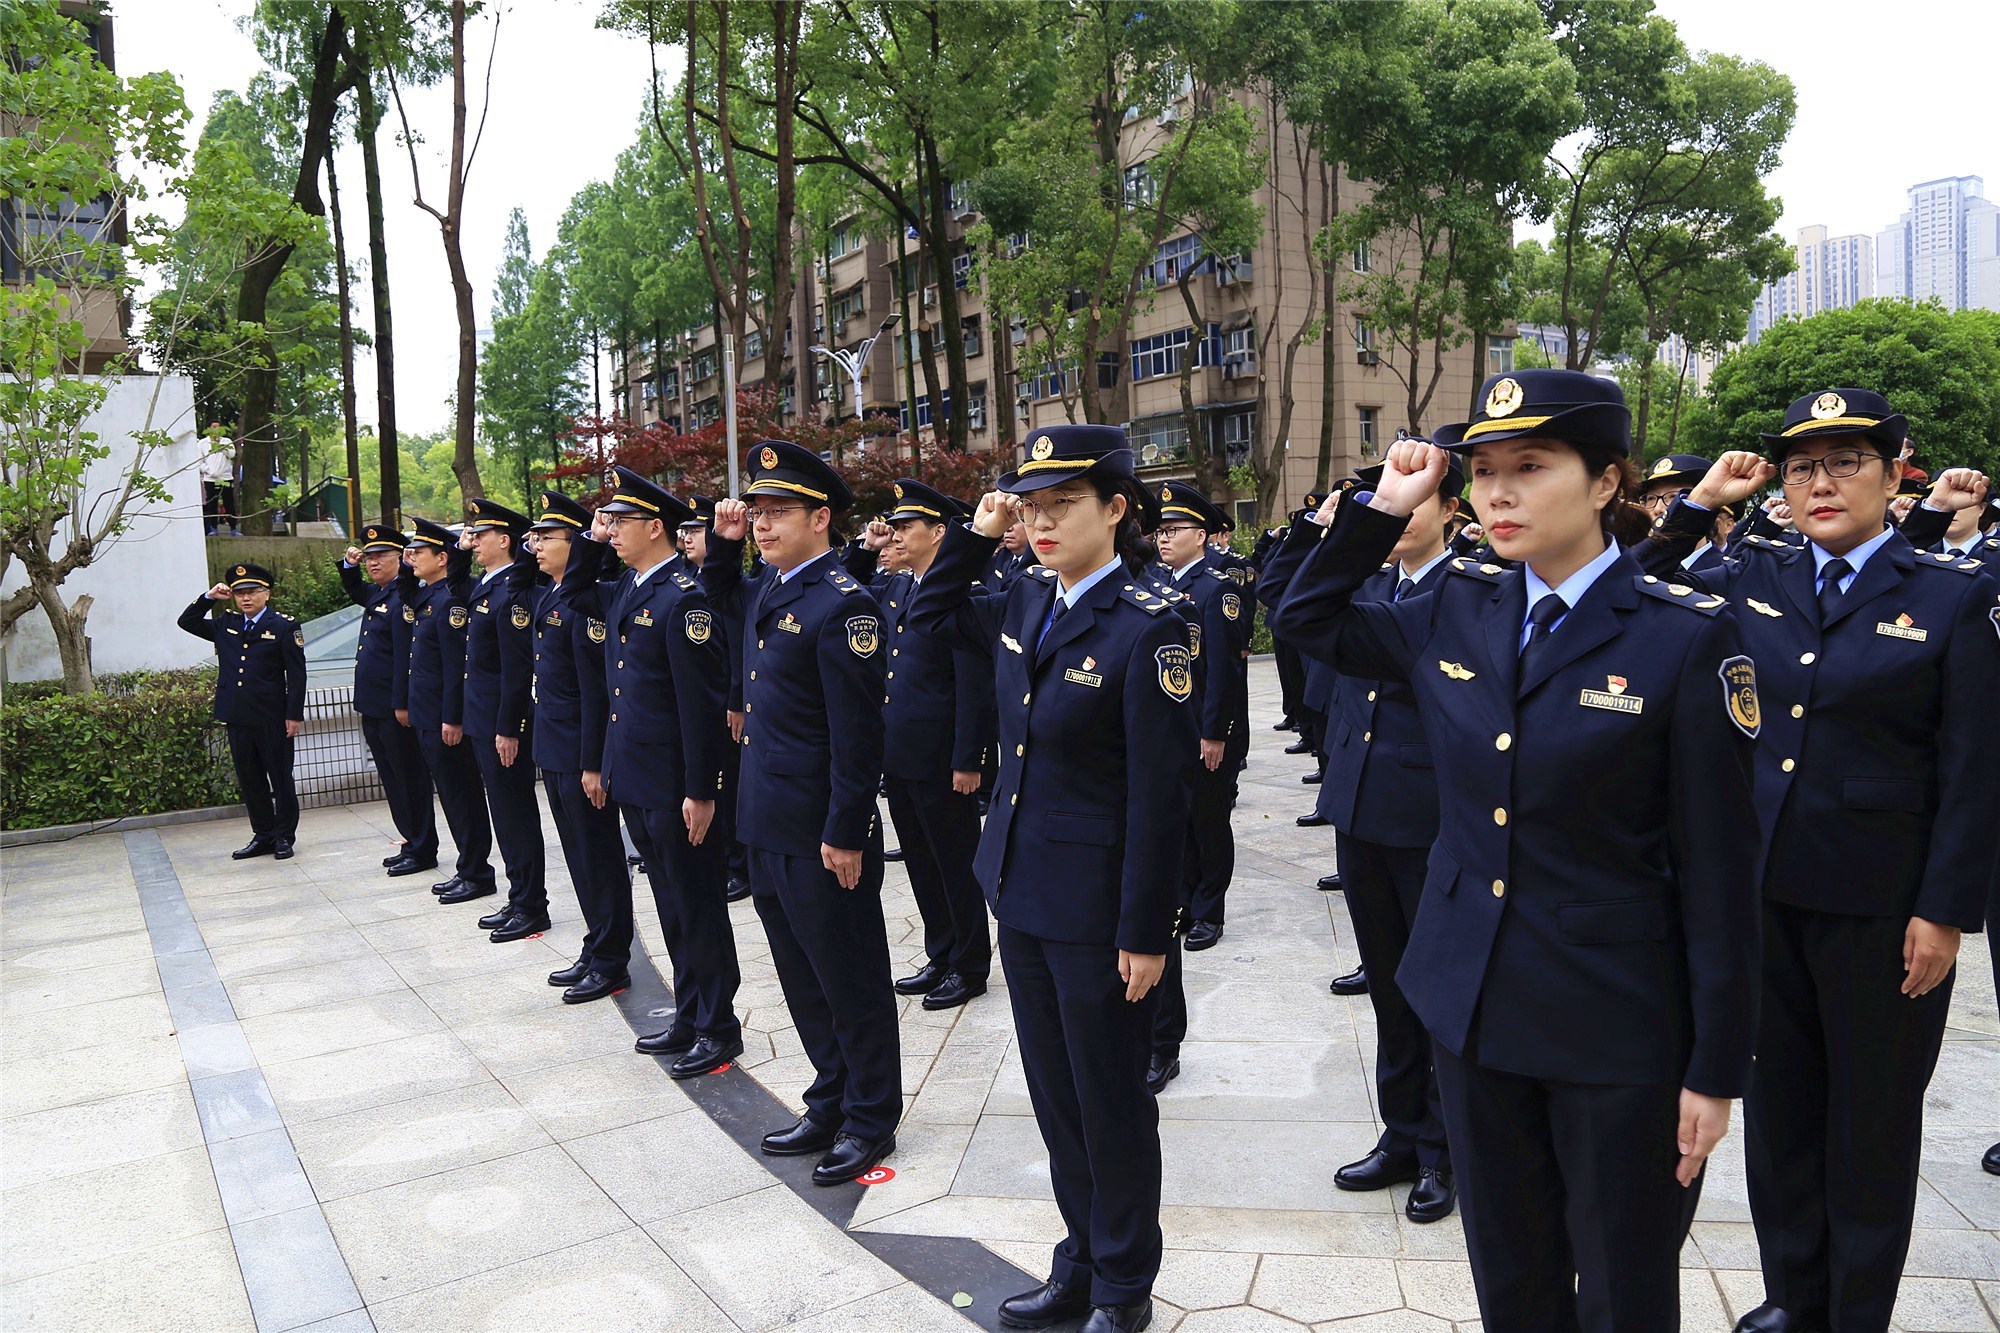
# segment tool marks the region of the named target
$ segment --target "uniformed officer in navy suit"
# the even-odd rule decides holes
[[[1372,1150],[1334,1173],[1338,1189],[1368,1192],[1407,1182],[1414,1186],[1404,1209],[1414,1222],[1429,1223],[1450,1215],[1456,1194],[1431,1058],[1430,1038],[1396,980],[1417,917],[1430,849],[1437,840],[1439,824],[1435,761],[1408,682],[1343,676],[1336,691],[1337,710],[1329,720],[1329,762],[1316,809],[1339,833],[1344,891],[1376,1024],[1376,1104],[1386,1127]],[[1452,457],[1435,497],[1416,507],[1387,564],[1353,593],[1355,603],[1392,603],[1437,590],[1449,574],[1445,532],[1465,482],[1462,462]],[[1298,525],[1272,563],[1269,586],[1282,593],[1326,530],[1310,521]],[[1378,482],[1383,464],[1359,470],[1365,486]]]
[[[994,595],[1001,595],[1026,571],[1032,568],[1037,562],[1030,546],[1027,530],[1024,524],[1016,523],[1010,527],[983,578],[983,582],[988,592]]]
[[[533,629],[533,762],[540,771],[570,877],[585,923],[585,936],[575,964],[550,974],[549,984],[564,987],[564,1003],[583,1003],[609,996],[629,985],[629,960],[634,926],[630,871],[620,838],[617,807],[609,801],[602,775],[608,699],[605,659],[608,631],[604,622],[565,603],[562,591],[567,584],[595,585],[607,547],[584,536],[592,521],[588,510],[560,492],[544,490],[541,516],[530,529],[527,541],[549,586],[538,590]]]
[[[1521,569],[1451,557],[1436,588],[1398,601],[1354,601],[1447,474],[1447,453],[1421,440],[1397,441],[1375,490],[1350,494],[1289,588],[1275,620],[1306,652],[1335,662],[1348,679],[1407,682],[1432,754],[1453,756],[1437,773],[1440,828],[1397,983],[1428,1030],[1482,1319],[1491,1329],[1679,1330],[1679,1258],[1703,1167],[1748,1080],[1756,999],[1756,813],[1751,801],[1751,747],[1762,726],[1758,678],[1727,601],[1647,576],[1610,536],[1636,480],[1629,469],[1629,418],[1618,386],[1579,372],[1535,370],[1489,379],[1475,420],[1438,431],[1466,460],[1474,500],[1496,549]]]
[[[726,703],[732,741],[725,756],[725,780],[728,791],[737,790],[740,767],[740,738],[743,720],[743,686],[740,651],[741,621],[722,615],[716,623],[724,654],[731,668]],[[696,492],[687,501],[693,516],[678,527],[678,547],[692,574],[697,574],[707,559],[707,535],[714,518],[716,498]],[[734,800],[718,801],[716,816],[721,825],[728,877],[727,901],[736,902],[749,898],[747,849],[735,835]]]
[[[1157,493],[1137,482],[1125,432],[1111,426],[1042,427],[1029,435],[1025,460],[981,501],[971,528],[953,526],[917,597],[913,625],[958,646],[994,654],[1000,709],[1000,770],[975,866],[995,916],[1024,1069],[1067,1234],[1054,1253],[1049,1281],[1001,1303],[998,1317],[1011,1327],[1040,1328],[1083,1314],[1088,1333],[1128,1333],[1147,1326],[1161,1253],[1159,1112],[1146,1083],[1159,985],[1176,931],[1191,777],[1200,752],[1189,627],[1141,573],[1154,554],[1144,535],[1158,519]],[[1041,565],[998,598],[975,591],[1002,531],[1024,518]]]
[[[408,537],[387,524],[368,524],[362,528],[360,546],[349,548],[338,567],[344,590],[362,611],[357,642],[353,708],[361,715],[363,735],[381,779],[393,821],[403,842],[399,851],[382,862],[392,878],[434,869],[438,862],[438,843],[431,781],[414,731],[396,719],[394,697],[397,678],[408,673],[409,635],[397,582]]]
[[[727,907],[719,805],[731,798],[725,771],[727,669],[713,606],[677,549],[678,530],[692,512],[678,498],[630,469],[617,467],[615,493],[597,509],[594,526],[626,565],[618,579],[591,586],[565,579],[564,599],[584,613],[602,618],[607,632],[605,663],[609,699],[602,776],[610,799],[618,804],[646,869],[672,965],[676,1011],[671,1025],[634,1043],[641,1054],[673,1056],[668,1072],[680,1080],[725,1069],[745,1049],[734,1004],[741,972]]]
[[[922,996],[925,1010],[954,1008],[986,992],[992,952],[985,900],[971,868],[980,832],[977,792],[994,748],[995,703],[992,662],[988,655],[942,643],[908,624],[915,594],[937,553],[948,522],[964,516],[958,502],[912,477],[893,483],[894,507],[851,548],[850,572],[861,578],[878,553],[893,553],[898,572],[867,580],[882,609],[890,656],[883,721],[885,791],[924,928],[926,961],[917,972],[894,982],[898,994]]]
[[[1735,602],[1759,669],[1767,719],[1758,745],[1756,803],[1764,840],[1762,1018],[1745,1116],[1749,1195],[1763,1263],[1766,1301],[1737,1324],[1746,1333],[1812,1329],[1883,1330],[1891,1320],[1916,1205],[1924,1097],[1942,1045],[1961,933],[1981,929],[1999,864],[1993,832],[2000,768],[1992,717],[2000,689],[2000,590],[1984,561],[1917,550],[1885,519],[1907,423],[1879,393],[1845,386],[1805,395],[1790,405],[1780,431],[1763,436],[1769,455],[1727,453],[1646,546],[1649,563],[1673,562],[1718,505],[1738,502],[1779,479],[1804,546],[1750,549],[1699,579]],[[1964,484],[1933,489],[1931,504],[1973,508],[1986,498],[1985,479],[1967,472]]]
[[[1646,472],[1639,504],[1653,521],[1661,519],[1674,501],[1689,493],[1706,475],[1712,465],[1711,459],[1694,455],[1670,454],[1657,459]],[[1714,513],[1710,532],[1681,560],[1684,568],[1700,572],[1719,566],[1735,524],[1736,508],[1728,507]]]
[[[439,523],[417,518],[404,556],[409,572],[399,578],[399,592],[412,633],[408,675],[395,696],[399,716],[415,733],[458,851],[454,875],[433,887],[441,902],[457,904],[497,892],[490,857],[492,834],[478,763],[463,737],[470,552],[459,546],[457,535]]]
[[[249,814],[254,838],[231,856],[239,860],[269,854],[280,860],[292,858],[300,813],[293,778],[293,740],[302,732],[306,683],[303,631],[295,621],[268,608],[273,582],[269,570],[244,562],[187,607],[176,621],[183,631],[213,642],[219,660],[214,716],[225,725],[238,784]],[[235,612],[221,610],[222,602],[234,602]]]
[[[483,497],[473,501],[465,538],[482,573],[469,592],[464,693],[464,734],[478,765],[509,885],[506,904],[479,922],[496,944],[535,936],[549,929],[545,850],[536,788],[532,730],[533,622],[539,572],[533,555],[525,549],[528,518]]]
[[[898,1016],[881,905],[882,843],[875,802],[882,774],[883,724],[889,654],[881,610],[866,589],[840,566],[829,543],[833,517],[852,503],[852,491],[817,455],[791,442],[770,440],[750,446],[746,458],[744,499],[719,501],[702,582],[717,605],[744,615],[745,714],[737,833],[750,850],[751,887],[790,1011],[816,1076],[804,1096],[805,1114],[795,1125],[765,1136],[762,1150],[773,1155],[821,1155],[812,1176],[816,1184],[840,1184],[870,1171],[893,1151],[902,1105]],[[742,541],[752,534],[771,570],[754,590],[742,583]]]

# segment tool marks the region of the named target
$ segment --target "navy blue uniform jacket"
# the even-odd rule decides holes
[[[953,771],[979,772],[992,752],[995,699],[990,656],[945,644],[909,624],[917,583],[908,571],[865,579],[882,612],[890,650],[885,691],[883,773],[898,779],[948,784]],[[872,563],[875,554],[855,544],[844,558],[851,575],[863,561]]]
[[[883,755],[883,715],[888,657],[880,608],[830,550],[782,582],[774,569],[751,585],[742,579],[742,543],[713,536],[700,580],[713,603],[742,618],[745,726],[739,781],[737,838],[745,844],[778,854],[819,859],[821,845],[852,851],[866,848],[874,831]]]
[[[563,595],[573,584],[594,585],[607,545],[574,537],[563,583],[539,590],[533,619],[535,724],[533,730],[533,762],[540,769],[565,773],[602,772],[608,693],[605,653],[608,630],[603,620],[572,605]]]
[[[352,705],[357,714],[383,719],[393,716],[396,677],[407,673],[407,635],[399,633],[402,622],[402,604],[395,582],[384,588],[370,582],[360,568],[341,562],[338,572],[345,592],[362,611],[358,632]]]
[[[253,725],[303,721],[306,684],[303,631],[295,621],[266,607],[254,628],[246,628],[246,618],[227,603],[215,601],[204,594],[184,610],[176,622],[182,630],[213,642],[218,660],[218,674],[213,716],[227,724]]]
[[[1436,589],[1395,603],[1355,604],[1353,595],[1380,568],[1406,521],[1350,502],[1300,569],[1276,615],[1278,632],[1352,676],[1409,683],[1433,753],[1454,756],[1438,773],[1441,823],[1399,984],[1436,1041],[1485,1067],[1546,1079],[1588,1084],[1680,1085],[1712,1097],[1740,1097],[1747,1082],[1757,1024],[1760,916],[1750,751],[1758,718],[1754,672],[1725,599],[1669,588],[1622,553],[1571,610],[1524,679],[1518,643],[1526,613],[1525,574],[1454,556]]]
[[[465,600],[466,586],[449,576],[425,586],[411,574],[400,580],[405,605],[413,615],[406,705],[413,730],[436,730],[445,725],[463,726],[466,640],[469,615]]]
[[[1199,694],[1196,704],[1199,737],[1219,741],[1229,740],[1237,711],[1237,696],[1247,688],[1241,649],[1245,640],[1242,628],[1252,617],[1246,613],[1247,596],[1226,571],[1214,565],[1214,555],[1205,553],[1187,576],[1176,583],[1171,570],[1161,569],[1163,586],[1178,592],[1187,600],[1176,607],[1189,624],[1190,646],[1198,662]]]
[[[532,623],[539,598],[538,569],[531,557],[522,557],[481,585],[476,582],[468,597],[469,624],[467,630],[463,724],[467,733],[477,737],[527,737],[532,716]]]
[[[1746,543],[1742,557],[1692,577],[1735,603],[1746,641],[1758,661],[1765,716],[1756,762],[1756,803],[1768,852],[1764,895],[1778,902],[1852,916],[1912,916],[1976,932],[1983,921],[1988,886],[1996,872],[1995,812],[2000,812],[2000,743],[1993,720],[2000,689],[2000,621],[1994,581],[1983,562],[1918,552],[1897,532],[1864,564],[1825,627],[1819,621],[1816,566],[1809,548]],[[1645,564],[1677,564],[1703,511],[1676,504],[1656,537],[1639,548]]]
[[[1149,956],[1166,953],[1176,922],[1193,766],[1199,760],[1192,657],[1186,626],[1162,598],[1130,576],[1103,578],[1036,644],[1058,591],[1055,572],[1038,564],[998,598],[975,592],[997,543],[954,523],[917,595],[912,623],[955,646],[994,654],[999,722],[999,770],[974,868],[998,921],[1044,940],[1111,946]]]

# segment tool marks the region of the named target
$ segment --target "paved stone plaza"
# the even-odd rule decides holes
[[[547,832],[557,924],[546,938],[496,947],[472,923],[494,900],[440,907],[422,877],[384,879],[388,813],[378,804],[307,812],[295,861],[230,862],[241,820],[98,835],[4,854],[4,1312],[7,1330],[715,1329],[946,1330],[995,1325],[994,1301],[1041,1278],[1060,1229],[1015,1050],[1004,989],[940,1016],[905,1002],[903,1036],[907,1110],[889,1183],[817,1191],[804,1181],[811,1162],[771,1163],[745,1147],[782,1120],[809,1078],[749,902],[734,906],[749,1051],[738,1069],[684,1086],[630,1048],[634,1032],[664,1025],[658,974],[635,963],[635,988],[615,1001],[567,1009],[542,978],[571,960],[581,929],[552,826]],[[1458,1219],[1420,1228],[1400,1214],[1405,1190],[1356,1196],[1333,1189],[1331,1171],[1375,1141],[1368,1001],[1331,997],[1325,983],[1356,961],[1342,897],[1312,888],[1331,865],[1332,836],[1293,824],[1311,805],[1304,760],[1281,754],[1274,673],[1266,660],[1252,670],[1253,753],[1236,819],[1240,855],[1225,939],[1188,959],[1191,1029],[1182,1076],[1161,1099],[1167,1253],[1154,1328],[1194,1333],[1315,1329],[1388,1333],[1480,1327]],[[2000,1325],[2000,1180],[1981,1173],[1978,1157],[2000,1134],[2000,1035],[1985,939],[1967,938],[1948,1038],[1929,1102],[1922,1193],[1897,1323],[1906,1330],[1993,1330]],[[1743,1183],[1739,1116],[1715,1160],[1683,1264],[1684,1327],[1720,1331],[1762,1296]],[[890,866],[886,901],[898,963],[921,957],[920,925],[900,867]],[[658,955],[660,934],[641,878],[639,938]]]

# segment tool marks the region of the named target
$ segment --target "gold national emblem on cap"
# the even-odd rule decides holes
[[[1496,418],[1510,415],[1520,408],[1524,400],[1524,394],[1518,383],[1510,378],[1503,378],[1495,383],[1489,392],[1486,403],[1487,416]]]
[[[778,458],[774,449],[767,446],[761,450],[759,457],[759,465],[766,470],[774,469],[778,463]]]
[[[1843,416],[1847,413],[1847,404],[1842,396],[1834,392],[1825,392],[1816,398],[1810,410],[1811,416],[1817,420],[1827,420]]]
[[[895,499],[901,501],[904,497],[904,490],[899,483],[892,486],[892,491]]]
[[[1037,461],[1044,460],[1050,457],[1054,451],[1053,441],[1048,436],[1041,436],[1032,442],[1030,449],[1030,457]]]
[[[1161,500],[1170,502],[1173,498],[1170,486],[1162,486],[1160,494]]]
[[[1658,477],[1671,473],[1674,469],[1671,460],[1663,458],[1656,463],[1651,476]]]
[[[236,576],[243,576],[247,574],[247,566],[240,565],[236,567],[234,572]]]

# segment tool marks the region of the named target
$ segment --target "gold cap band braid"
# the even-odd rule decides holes
[[[536,526],[552,523],[560,523],[570,527],[580,529],[583,525],[571,516],[552,511],[548,511],[543,513]]]
[[[248,587],[258,587],[269,588],[273,585],[265,579],[255,577],[241,577],[232,579],[228,586],[233,590]]]
[[[430,546],[440,550],[446,550],[450,549],[447,543],[420,533],[412,537],[412,546]]]
[[[1168,505],[1161,508],[1162,515],[1171,514],[1177,514],[1184,515],[1195,520],[1205,527],[1209,521],[1208,517],[1188,507],[1179,505]]]
[[[1788,438],[1805,433],[1849,429],[1864,431],[1882,426],[1881,420],[1863,417],[1842,416],[1830,418],[1806,420],[1781,431],[1781,438]]]
[[[1471,439],[1479,435],[1505,431],[1520,431],[1540,426],[1551,420],[1550,416],[1496,418],[1478,422],[1466,428],[1461,438]]]
[[[614,493],[611,498],[611,502],[632,504],[657,515],[660,511],[659,506],[641,498],[620,491]]]
[[[826,493],[809,488],[803,485],[767,477],[755,480],[744,492],[746,497],[769,493],[766,489],[799,494],[816,500],[823,504],[829,504],[829,497]]]
[[[904,516],[925,516],[942,519],[943,515],[937,510],[907,502],[898,505],[889,517],[891,521]]]
[[[1017,475],[1054,469],[1079,471],[1087,469],[1104,460],[1100,458],[1073,457],[1069,458],[1032,461],[1021,464],[1016,470]]]

